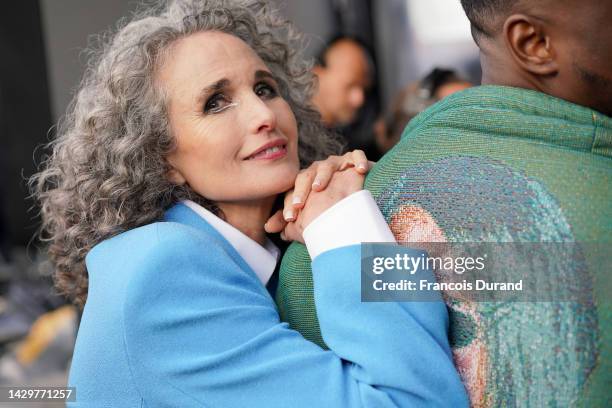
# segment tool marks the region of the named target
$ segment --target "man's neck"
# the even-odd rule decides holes
[[[485,58],[481,58],[482,75],[482,79],[481,83],[484,85],[493,85],[508,86],[533,90],[546,93],[538,82],[527,76],[513,70],[514,66],[514,61],[502,61]]]

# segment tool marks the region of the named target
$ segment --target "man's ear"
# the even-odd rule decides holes
[[[504,24],[503,31],[506,43],[516,63],[525,70],[535,75],[546,76],[557,74],[559,69],[556,59],[556,54],[550,37],[544,30],[541,24],[530,17],[520,14],[516,14],[508,17]]]

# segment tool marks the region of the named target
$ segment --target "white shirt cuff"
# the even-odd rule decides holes
[[[322,253],[336,248],[368,242],[396,242],[392,233],[371,194],[368,190],[361,190],[346,197],[325,211],[312,221],[303,231],[303,237],[311,259],[313,259]]]

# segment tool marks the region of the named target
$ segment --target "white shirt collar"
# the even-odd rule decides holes
[[[272,241],[266,238],[265,247],[250,238],[239,230],[215,215],[211,212],[193,201],[187,200],[181,201],[205,220],[226,239],[257,275],[261,282],[266,285],[273,273],[280,255],[280,251]]]

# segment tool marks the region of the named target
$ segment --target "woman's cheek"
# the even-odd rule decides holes
[[[294,188],[296,178],[299,173],[299,164],[300,163],[296,162],[288,173],[284,180],[285,180],[283,187],[284,191],[289,190]]]

